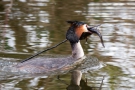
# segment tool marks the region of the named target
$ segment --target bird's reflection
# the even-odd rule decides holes
[[[91,87],[87,85],[87,81],[86,81],[82,79],[82,75],[81,71],[77,70],[74,70],[71,74],[71,80],[70,85],[67,85],[69,86],[65,89],[70,90],[93,90],[92,87]]]
[[[82,79],[81,78],[80,84],[81,90],[93,90],[92,87],[91,87],[87,85],[87,81],[86,81]]]

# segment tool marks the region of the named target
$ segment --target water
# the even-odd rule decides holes
[[[102,90],[134,90],[135,86],[134,84],[135,82],[135,59],[134,61],[135,55],[135,21],[134,17],[135,17],[135,0],[114,0],[108,1],[100,0],[88,1],[90,0],[81,1],[83,0],[71,1],[67,0],[62,1],[56,0],[39,0],[41,1],[36,0],[28,1],[24,0],[14,1],[6,0],[2,0],[0,3],[0,63],[0,67],[3,67],[5,65],[10,65],[15,63],[30,56],[35,53],[44,49],[52,46],[60,42],[65,39],[65,33],[69,26],[65,21],[70,20],[76,20],[83,21],[90,25],[96,25],[101,24],[100,29],[101,33],[102,33],[105,45],[105,48],[103,48],[97,35],[92,35],[89,39],[87,44],[85,41],[82,41],[82,45],[86,54],[97,58],[100,62],[104,63],[102,68],[86,72],[84,69],[83,78],[88,78],[88,85],[94,87],[100,87],[102,80],[103,80]],[[51,90],[64,90],[67,86],[56,78],[58,75],[49,75],[51,76],[41,75],[34,76],[28,75],[18,75],[7,72],[0,71],[0,86],[1,90],[44,90],[42,89]],[[67,55],[71,54],[70,44],[67,41],[66,44],[63,44],[60,46],[43,54],[47,56],[51,54],[52,56]],[[68,83],[70,82],[70,72],[65,74],[61,74],[61,78]]]

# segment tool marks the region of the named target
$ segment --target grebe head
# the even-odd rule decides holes
[[[87,37],[94,33],[98,35],[100,37],[102,45],[104,46],[104,45],[101,33],[97,30],[97,26],[93,27],[88,26],[88,25],[83,22],[75,21],[66,21],[71,24],[71,25],[68,30],[66,34],[66,38],[72,43],[76,43],[80,40],[86,39]]]

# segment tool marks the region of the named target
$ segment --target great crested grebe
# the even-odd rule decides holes
[[[84,58],[83,59],[84,55],[84,52],[80,43],[80,40],[85,39],[90,35],[93,33],[96,33],[100,38],[102,42],[102,37],[100,33],[95,29],[82,22],[76,21],[66,21],[71,24],[71,25],[67,31],[66,35],[66,39],[69,40],[69,41],[71,45],[72,51],[72,55],[68,57],[64,58],[48,58],[40,57],[34,58],[31,60],[26,61],[13,66],[12,71],[16,71],[26,73],[46,73],[58,70],[68,70],[73,65],[75,65],[81,62]],[[103,42],[102,43],[103,45]]]

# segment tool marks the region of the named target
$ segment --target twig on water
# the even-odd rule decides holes
[[[99,88],[99,90],[102,90],[103,81],[105,76],[103,76],[103,78]]]
[[[23,60],[20,62],[22,63],[29,60],[42,53],[52,49],[55,48],[63,43],[67,41],[67,39],[66,39],[61,42],[57,44],[56,45],[46,49],[35,54],[31,56],[30,57]]]

